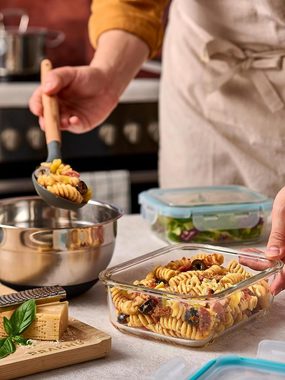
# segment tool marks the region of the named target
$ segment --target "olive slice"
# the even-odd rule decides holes
[[[146,315],[151,314],[157,304],[157,301],[151,298],[152,299],[150,299],[144,303],[139,307],[139,310],[141,313]]]
[[[198,325],[199,323],[199,314],[197,309],[191,308],[187,310],[186,309],[184,320],[190,324],[194,325]]]
[[[128,319],[129,315],[121,313],[120,313],[117,318],[117,321],[121,324],[126,324],[128,323]]]
[[[85,195],[87,193],[88,189],[88,188],[85,182],[81,180],[76,187],[79,192],[81,195]]]
[[[203,261],[198,259],[197,259],[195,260],[191,263],[190,271],[191,270],[203,270],[207,269],[207,267]]]

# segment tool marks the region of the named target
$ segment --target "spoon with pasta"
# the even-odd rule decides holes
[[[72,169],[71,166],[62,162],[61,147],[61,135],[59,127],[59,114],[57,97],[43,94],[42,98],[43,102],[43,110],[45,125],[45,132],[48,154],[46,162],[42,162],[40,166],[33,172],[32,179],[35,189],[39,196],[43,199],[50,205],[59,208],[75,211],[86,204],[91,197],[91,191],[80,177],[79,173]],[[44,59],[41,64],[41,83],[45,80],[46,74],[53,68],[50,60]]]

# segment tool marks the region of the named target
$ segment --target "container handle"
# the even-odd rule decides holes
[[[22,33],[26,32],[28,27],[29,21],[29,17],[27,13],[22,9],[18,8],[5,8],[7,9],[3,9],[0,13],[0,29],[6,29],[5,26],[6,19],[10,17],[19,17],[20,20],[18,26],[18,30],[21,34]]]
[[[191,379],[190,375],[193,374],[193,368],[190,368],[190,366],[188,362],[182,357],[173,357],[168,361],[164,363],[152,374],[148,377],[148,380],[158,380],[162,379],[167,380],[184,380]]]
[[[218,230],[227,229],[252,228],[262,223],[262,219],[260,216],[258,211],[240,213],[236,212],[221,212],[205,214],[193,214],[193,223],[194,227],[200,231],[206,231],[212,229],[220,229]]]
[[[263,340],[259,342],[257,353],[257,358],[263,359],[280,362],[284,363],[285,361],[285,341],[271,340]]]
[[[54,30],[56,31],[48,31],[47,34],[46,46],[50,48],[54,48],[60,45],[65,39],[65,33],[58,31]]]

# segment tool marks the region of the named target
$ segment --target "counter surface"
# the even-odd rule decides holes
[[[70,315],[86,323],[94,326],[104,331],[112,336],[112,350],[108,357],[39,374],[27,377],[25,379],[37,380],[48,379],[60,379],[64,380],[71,379],[97,379],[104,380],[131,379],[146,380],[164,363],[174,357],[183,357],[194,370],[198,368],[209,360],[221,355],[232,354],[255,357],[259,341],[264,339],[285,340],[285,324],[284,320],[285,310],[285,291],[277,296],[268,315],[252,321],[241,329],[235,330],[219,338],[209,346],[202,348],[185,348],[165,343],[148,340],[122,333],[113,327],[109,320],[105,287],[101,283],[97,283],[91,290],[70,302]],[[125,215],[119,221],[118,235],[114,254],[110,266],[114,265],[165,246],[165,244],[151,233],[145,221],[138,215]]]

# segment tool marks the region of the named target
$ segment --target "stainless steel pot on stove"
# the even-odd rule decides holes
[[[60,31],[55,31],[44,28],[40,28],[28,27],[29,21],[29,15],[20,9],[5,9],[0,12],[0,77],[6,76],[21,75],[21,76],[38,74],[40,70],[40,63],[46,56],[46,47],[55,47],[61,44],[65,37],[64,33]],[[7,19],[16,17],[20,20],[18,26],[7,26]]]
[[[97,281],[99,272],[106,268],[113,255],[117,231],[117,220],[123,215],[118,208],[110,204],[97,201],[89,201],[87,205],[75,212],[51,207],[44,202],[40,197],[32,196],[6,199],[0,200],[0,282],[19,290],[41,286],[60,285],[64,287],[69,295],[77,295],[90,288]]]

